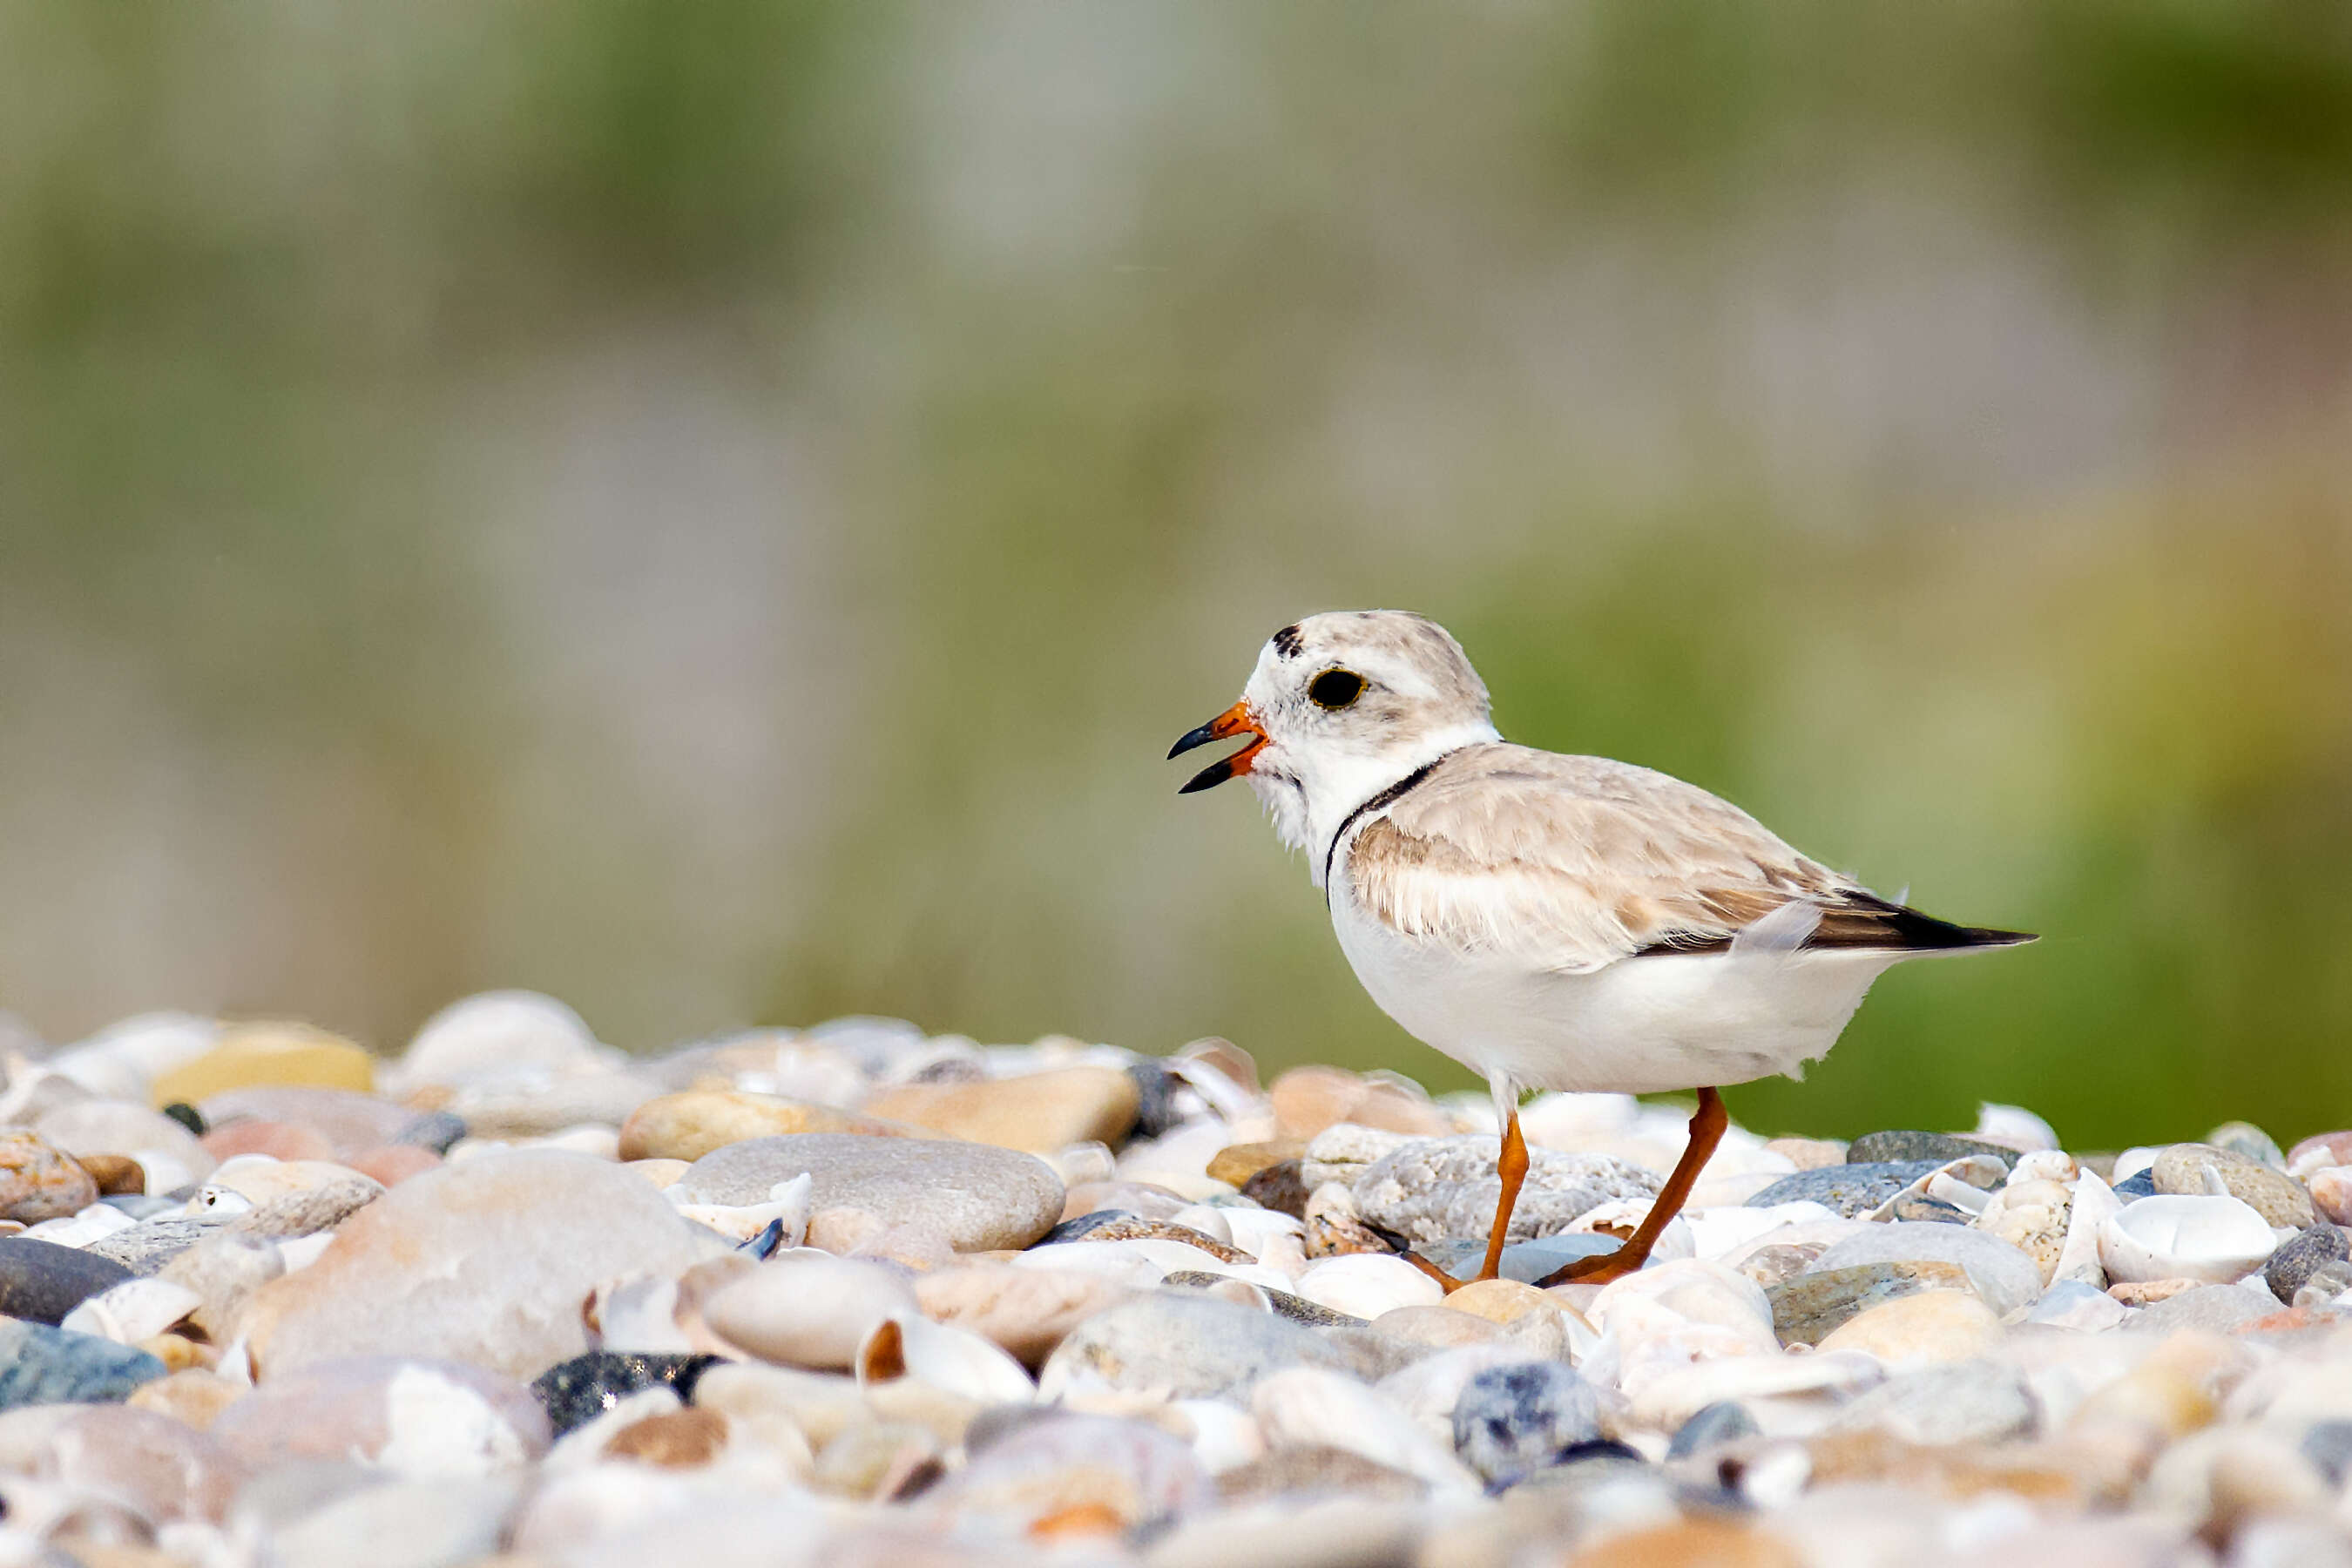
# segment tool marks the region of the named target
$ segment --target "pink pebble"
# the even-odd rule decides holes
[[[2317,1134],[2302,1140],[2288,1152],[2287,1165],[2291,1173],[2324,1166],[2352,1165],[2352,1131],[2339,1131]]]
[[[287,1123],[254,1120],[234,1121],[209,1131],[201,1141],[205,1151],[222,1162],[240,1154],[267,1154],[281,1160],[331,1161],[334,1153],[328,1140],[314,1131]]]
[[[2352,1164],[2323,1168],[2312,1173],[2306,1182],[2315,1205],[2328,1220],[2338,1225],[2352,1225]]]
[[[413,1145],[385,1144],[365,1151],[346,1162],[351,1167],[374,1178],[388,1187],[440,1165],[442,1159],[430,1150]]]

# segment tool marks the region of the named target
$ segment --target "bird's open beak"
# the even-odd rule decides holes
[[[1251,771],[1253,759],[1267,742],[1265,731],[1245,701],[1237,703],[1207,723],[1185,734],[1171,748],[1170,759],[1207,744],[1242,733],[1255,737],[1253,741],[1236,752],[1204,768],[1181,787],[1179,794],[1205,790]]]

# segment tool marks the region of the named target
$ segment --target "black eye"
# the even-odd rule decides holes
[[[1327,710],[1343,709],[1352,704],[1360,697],[1366,683],[1360,676],[1344,669],[1333,668],[1319,673],[1307,687],[1307,694],[1314,702]]]

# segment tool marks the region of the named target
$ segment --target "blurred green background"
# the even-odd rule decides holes
[[[559,6],[19,5],[0,10],[0,1003],[53,1040],[162,1005],[300,1016],[392,1046],[443,1001],[492,984],[551,990],[625,1046],[869,1010],[998,1040],[1061,1030],[1154,1050],[1222,1032],[1273,1067],[1319,1058],[1465,1083],[1360,994],[1307,879],[1236,790],[1178,801],[1167,742],[1228,704],[1269,631],[1318,607],[1417,607],[1463,637],[1515,739],[1657,764],[1728,795],[1815,855],[1953,918],[2044,931],[2037,948],[1892,974],[1812,1079],[1735,1090],[1734,1111],[1767,1131],[1969,1124],[1980,1098],[2029,1104],[2079,1146],[2184,1136],[2235,1114],[2290,1138],[2352,1118],[2352,11],[2315,4],[1589,5],[675,5],[620,0]]]

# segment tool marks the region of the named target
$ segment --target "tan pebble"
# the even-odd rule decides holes
[[[146,1173],[135,1159],[118,1154],[89,1154],[77,1157],[77,1161],[95,1182],[100,1195],[140,1194],[145,1192]]]
[[[1137,1082],[1122,1070],[1101,1067],[1081,1066],[1051,1069],[1008,1079],[961,1083],[898,1085],[880,1090],[866,1102],[870,1113],[973,1142],[1038,1153],[1052,1153],[1076,1143],[1118,1143],[1132,1130],[1141,1103]]]
[[[1568,1560],[1569,1568],[1803,1568],[1801,1557],[1788,1542],[1759,1530],[1716,1520],[1689,1520],[1673,1523],[1611,1533]]]
[[[646,1417],[623,1428],[607,1441],[603,1451],[606,1458],[674,1468],[698,1467],[709,1462],[726,1447],[729,1426],[725,1416],[705,1408],[689,1407]]]
[[[2176,1436],[2210,1424],[2216,1412],[2216,1402],[2196,1379],[2178,1368],[2158,1363],[2152,1356],[2149,1362],[2092,1393],[2077,1408],[2069,1423],[2070,1431],[2088,1431],[2109,1424],[2130,1424]]]
[[[127,1402],[132,1407],[170,1417],[199,1430],[208,1429],[216,1416],[249,1391],[249,1385],[201,1368],[188,1368],[141,1385],[131,1394]]]
[[[82,1165],[35,1131],[14,1130],[0,1134],[0,1216],[27,1223],[70,1215],[96,1202],[100,1192],[96,1182]]]
[[[1938,1289],[1896,1298],[1865,1310],[1837,1328],[1818,1343],[1820,1353],[1859,1349],[1895,1363],[1957,1361],[1990,1352],[1999,1344],[2000,1321],[1972,1291]]]
[[[1373,1079],[1334,1067],[1312,1066],[1291,1069],[1277,1078],[1268,1091],[1275,1110],[1277,1138],[1307,1141],[1336,1123],[1346,1122],[1413,1136],[1444,1136],[1454,1131],[1449,1119],[1437,1107],[1395,1084]]]
[[[925,1427],[906,1424],[870,1421],[845,1429],[825,1445],[817,1456],[812,1479],[820,1489],[859,1500],[887,1499],[929,1467],[935,1466],[941,1449],[938,1438]]]
[[[1763,1146],[1765,1151],[1780,1154],[1790,1159],[1800,1173],[1846,1163],[1845,1146],[1833,1141],[1797,1137],[1782,1137],[1768,1141]]]
[[[1240,1188],[1261,1171],[1304,1155],[1306,1141],[1298,1139],[1280,1139],[1273,1141],[1236,1144],[1226,1147],[1211,1159],[1205,1169],[1208,1175]]]
[[[1996,1492],[2011,1493],[2031,1502],[2059,1504],[2081,1501],[2086,1490],[2084,1480],[2069,1467],[2070,1451],[2053,1446],[2027,1444],[1924,1446],[1908,1443],[1880,1431],[1868,1429],[1817,1435],[1805,1442],[1811,1467],[1811,1485],[1817,1488],[1844,1483],[1882,1483],[1958,1500]]]
[[[2315,1207],[2332,1223],[2352,1226],[2352,1165],[2323,1167],[2309,1175],[2307,1185]]]
[[[1446,1309],[1476,1316],[1496,1323],[1509,1323],[1533,1310],[1558,1312],[1562,1308],[1543,1290],[1532,1285],[1510,1279],[1497,1279],[1468,1284],[1446,1296],[1442,1304]]]
[[[1390,1309],[1372,1321],[1372,1328],[1381,1335],[1442,1349],[1505,1341],[1509,1336],[1504,1323],[1484,1316],[1453,1310],[1442,1304],[1404,1306]]]
[[[933,1321],[981,1334],[1034,1369],[1040,1365],[1056,1344],[1085,1318],[1119,1303],[1132,1293],[1129,1288],[1107,1277],[1073,1271],[999,1265],[958,1267],[927,1275],[914,1282],[918,1305]]]
[[[805,1133],[844,1133],[877,1136],[908,1136],[911,1129],[832,1107],[750,1091],[728,1089],[689,1091],[656,1097],[635,1107],[620,1128],[618,1156],[625,1163],[656,1158],[692,1161],[730,1143],[763,1136]]]
[[[415,1145],[388,1144],[364,1151],[348,1161],[352,1168],[388,1187],[435,1168],[443,1163],[441,1157],[431,1150]]]
[[[2144,1307],[2204,1286],[2208,1281],[2182,1278],[2134,1282],[2118,1282],[2110,1286],[2107,1292],[2114,1300],[2127,1306]]]
[[[159,1108],[177,1102],[194,1104],[227,1089],[267,1085],[286,1085],[347,1089],[364,1093],[373,1091],[373,1063],[368,1051],[344,1038],[306,1025],[283,1023],[234,1025],[226,1029],[220,1046],[157,1077],[151,1086],[151,1102]]]
[[[646,1158],[625,1163],[625,1168],[646,1179],[658,1189],[666,1190],[676,1183],[690,1167],[692,1162],[675,1158]]]
[[[200,1344],[177,1333],[162,1333],[139,1342],[138,1348],[154,1356],[163,1363],[168,1373],[194,1369],[208,1369],[216,1364],[219,1354],[217,1348],[207,1344]]]
[[[243,1155],[262,1154],[282,1161],[324,1161],[333,1159],[333,1147],[325,1136],[313,1129],[285,1122],[245,1119],[208,1130],[200,1141],[203,1149],[217,1162]]]
[[[2313,1223],[2313,1201],[2302,1184],[2288,1176],[2234,1152],[2200,1143],[2171,1145],[2158,1155],[2149,1171],[2158,1194],[2198,1195],[2221,1190],[2252,1207],[2269,1226],[2301,1229]]]

